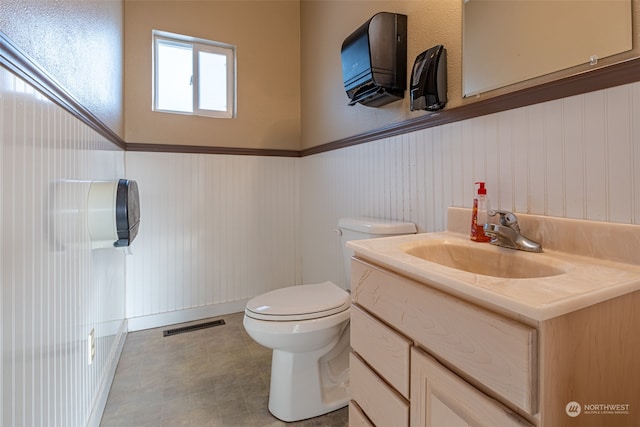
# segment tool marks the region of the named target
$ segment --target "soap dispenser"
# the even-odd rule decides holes
[[[490,238],[484,234],[484,224],[488,222],[488,210],[490,209],[485,182],[477,182],[475,183],[478,187],[475,199],[474,197],[471,223],[470,240],[478,242],[489,242]]]
[[[442,45],[438,45],[418,55],[414,63],[411,76],[410,101],[410,111],[421,110],[435,111],[444,108],[447,101],[447,71],[446,50]]]

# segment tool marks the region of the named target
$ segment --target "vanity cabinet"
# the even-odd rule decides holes
[[[567,416],[566,407],[569,402],[600,402],[602,388],[617,384],[623,391],[611,390],[606,403],[628,404],[638,412],[640,401],[640,371],[632,353],[640,350],[640,340],[631,328],[640,324],[640,293],[615,299],[553,319],[539,322],[473,304],[463,299],[355,257],[352,263],[351,378],[350,426],[476,426],[589,426],[604,425],[631,426],[636,418],[631,416],[613,415],[604,422],[602,417],[585,415],[576,418]],[[624,328],[632,340],[624,344],[607,332],[607,328]],[[637,401],[629,402],[629,396],[636,396]]]

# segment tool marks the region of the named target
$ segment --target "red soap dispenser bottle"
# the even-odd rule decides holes
[[[487,242],[491,239],[484,234],[484,224],[488,222],[488,218],[489,202],[484,182],[476,182],[475,184],[479,186],[473,202],[473,206],[471,224],[470,239],[477,242]]]

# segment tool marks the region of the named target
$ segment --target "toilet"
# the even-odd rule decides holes
[[[248,335],[258,343],[273,350],[269,400],[269,411],[280,420],[290,422],[315,417],[347,406],[349,399],[349,350],[350,293],[332,282],[327,281],[322,283],[291,286],[277,289],[255,297],[247,302],[243,323]],[[345,246],[346,241],[416,233],[415,225],[410,223],[370,218],[345,218],[339,220],[337,232],[341,235],[347,285],[350,289],[350,259],[354,252]]]

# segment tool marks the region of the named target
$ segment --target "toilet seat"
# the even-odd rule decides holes
[[[285,287],[268,292],[252,299],[246,304],[245,314],[251,318],[270,321],[293,321],[315,319],[339,313],[349,308],[350,304],[349,293],[340,288],[332,282],[328,281],[323,283]]]

